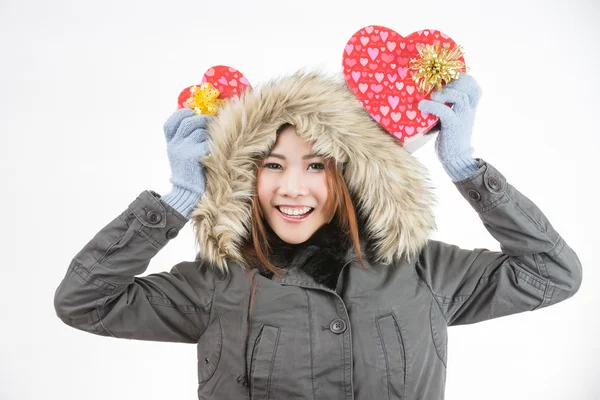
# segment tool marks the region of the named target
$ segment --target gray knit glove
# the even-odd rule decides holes
[[[208,143],[209,133],[207,129],[207,123],[210,116],[203,115],[195,116],[193,109],[184,108],[174,112],[164,125],[164,132],[167,142],[167,151],[172,173],[170,180],[173,186],[171,192],[161,197],[166,203],[170,205],[186,218],[190,218],[193,209],[200,199],[205,190],[205,177],[203,168],[199,160],[208,154]]]
[[[474,174],[478,169],[478,162],[472,157],[473,149],[471,145],[471,139],[475,113],[481,94],[481,90],[476,81],[470,75],[462,74],[458,79],[449,83],[439,91],[434,92],[431,96],[432,100],[420,100],[418,108],[423,112],[437,116],[441,122],[441,130],[438,134],[435,147],[438,157],[447,173],[454,182],[466,179]],[[449,107],[443,103],[451,103],[453,108]]]

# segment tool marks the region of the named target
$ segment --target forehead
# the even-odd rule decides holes
[[[281,131],[276,140],[275,144],[271,150],[271,152],[286,153],[305,154],[312,151],[312,144],[299,136],[296,132],[295,127],[289,127]]]

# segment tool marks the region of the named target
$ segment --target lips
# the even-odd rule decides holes
[[[280,207],[274,207],[276,208],[279,215],[283,218],[288,221],[296,222],[300,222],[305,220],[311,215],[314,210],[314,208],[313,208],[301,217],[297,216],[292,216],[284,213],[278,208]]]
[[[302,210],[307,208],[310,210],[309,211],[305,213],[308,214],[314,211],[314,207],[304,206],[292,206],[278,205],[280,206],[275,206],[279,211],[283,213],[282,208],[285,208],[289,210]],[[293,216],[294,215],[288,214],[285,215],[289,215]]]

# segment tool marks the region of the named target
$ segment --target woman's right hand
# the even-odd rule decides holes
[[[188,108],[183,108],[173,113],[164,125],[164,132],[167,142],[167,153],[172,172],[170,180],[173,186],[172,191],[164,196],[162,196],[163,200],[189,219],[192,209],[204,193],[206,182],[203,168],[199,160],[208,154],[208,140],[210,136],[207,127],[207,122],[212,117],[204,115],[196,116],[193,110]]]

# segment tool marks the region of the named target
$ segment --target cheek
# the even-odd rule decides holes
[[[261,177],[259,174],[256,185],[257,195],[259,200],[259,204],[263,209],[269,205],[270,203],[270,194],[269,196],[270,191],[266,182],[265,179],[261,179]]]
[[[324,202],[327,200],[328,196],[328,187],[326,178],[324,174],[315,186],[315,194],[318,198],[320,202]]]

